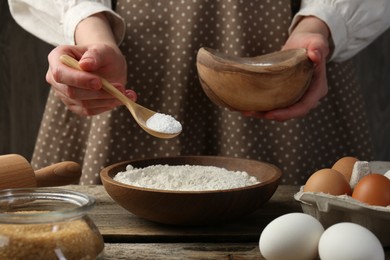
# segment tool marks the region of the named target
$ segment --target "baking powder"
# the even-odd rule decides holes
[[[181,132],[182,128],[181,124],[176,119],[169,115],[158,113],[156,113],[147,120],[146,123],[147,127],[156,131],[159,132],[170,134],[178,133]]]
[[[164,190],[183,191],[196,191],[221,190],[245,187],[259,183],[256,177],[250,176],[247,172],[239,171],[231,171],[221,168],[213,166],[185,165],[169,166],[171,165],[154,165],[143,168],[135,168],[129,164],[125,171],[117,173],[114,180],[122,183],[139,187]]]

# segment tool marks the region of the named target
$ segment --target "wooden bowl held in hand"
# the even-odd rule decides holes
[[[224,54],[208,48],[201,48],[197,55],[197,67],[199,79],[202,87],[206,94],[215,104],[239,111],[266,111],[286,107],[295,103],[300,99],[308,87],[312,77],[313,71],[313,63],[308,59],[306,49],[294,49],[276,52],[256,57],[237,57]]]
[[[277,187],[281,176],[281,171],[275,166],[271,164],[253,160],[212,156],[183,156],[179,157],[173,157],[133,160],[119,163],[104,168],[101,172],[101,180],[108,194],[121,206],[130,212],[142,218],[152,221],[166,224],[177,225],[208,225],[236,219],[253,212],[258,209],[271,198]],[[165,165],[193,165],[214,166],[226,169],[232,171],[246,171],[249,175],[257,177],[260,183],[255,185],[232,189],[207,191],[180,191],[160,190],[147,188],[143,188],[125,184],[113,180],[114,176],[119,172],[124,170],[129,163],[134,167],[139,168],[160,164]]]

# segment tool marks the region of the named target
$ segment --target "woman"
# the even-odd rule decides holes
[[[118,0],[111,9],[111,1],[53,1],[9,0],[11,12],[17,22],[27,30],[45,41],[57,46],[49,55],[48,82],[52,85],[32,161],[34,167],[39,168],[58,161],[73,160],[83,164],[82,184],[99,183],[99,169],[113,163],[134,158],[182,155],[222,155],[255,159],[277,164],[284,173],[282,182],[288,184],[302,184],[312,172],[320,168],[329,167],[343,155],[355,156],[363,160],[371,160],[371,147],[363,101],[358,90],[350,58],[367,45],[386,29],[389,23],[389,4],[387,0],[365,1],[293,1],[287,0],[219,1],[197,0],[190,1]],[[287,108],[261,113],[254,111],[227,111],[212,104],[200,87],[195,64],[196,51],[202,47],[208,47],[237,56],[255,56],[290,48],[307,48],[309,58],[315,63],[315,74],[307,92],[299,102]],[[174,115],[183,125],[183,133],[175,139],[163,140],[152,137],[139,128],[125,107],[101,89],[101,83],[94,74],[106,78],[131,99],[158,112]],[[60,63],[59,56],[66,53],[76,58],[85,72],[77,71]]]

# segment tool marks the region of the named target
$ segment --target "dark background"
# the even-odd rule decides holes
[[[32,154],[35,141],[44,108],[49,87],[45,80],[45,76],[47,68],[47,55],[52,47],[26,32],[14,22],[9,12],[7,1],[2,0],[0,4],[0,154],[16,153],[24,156],[29,160]],[[370,128],[374,143],[375,151],[375,160],[385,160],[390,161],[390,30],[389,30],[355,57],[355,63],[360,83],[365,99],[370,122]]]

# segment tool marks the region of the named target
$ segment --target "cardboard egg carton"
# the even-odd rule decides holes
[[[346,195],[336,196],[323,193],[303,192],[303,185],[299,192],[294,195],[294,198],[301,203],[302,211],[318,219],[322,224],[326,228],[334,224],[342,222],[352,222],[364,226],[373,232],[381,242],[383,246],[390,246],[390,206],[385,207],[369,205],[356,200],[351,197]],[[368,163],[372,173],[384,174],[390,170],[390,162],[374,161]]]

